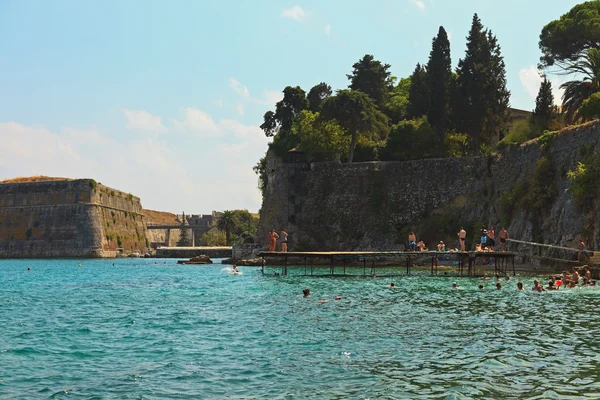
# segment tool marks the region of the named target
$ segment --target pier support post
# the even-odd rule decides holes
[[[166,229],[165,237],[166,247],[170,247],[170,229]]]

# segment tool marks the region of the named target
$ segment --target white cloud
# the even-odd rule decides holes
[[[206,135],[218,135],[219,129],[209,114],[201,110],[191,107],[183,107],[181,111],[183,115],[183,120],[172,120],[174,126],[177,130],[190,131]]]
[[[324,33],[329,39],[331,35],[331,26],[330,24],[326,24],[324,28]]]
[[[161,118],[153,115],[143,110],[138,110],[124,109],[122,110],[127,120],[127,127],[132,130],[149,131],[157,132],[161,131],[165,128],[162,124]]]
[[[233,77],[229,77],[229,84],[232,89],[241,96],[244,97],[250,97],[249,88],[248,90],[247,86],[243,85]]]
[[[300,7],[296,5],[291,8],[282,10],[281,15],[282,17],[286,18],[290,18],[295,20],[299,22],[303,22],[308,15],[308,13]]]
[[[519,72],[519,78],[522,85],[532,100],[536,99],[540,87],[543,80],[541,73],[534,65],[525,68],[521,68]],[[552,90],[555,104],[560,105],[562,101],[562,97],[564,90],[560,89],[561,81],[557,79],[549,78],[549,79],[552,84]]]
[[[244,104],[238,104],[236,107],[236,109],[237,113],[241,116],[244,116],[245,113]]]
[[[421,0],[409,0],[411,4],[412,4],[421,10],[425,10],[425,3]]]
[[[268,140],[258,126],[244,124],[235,120],[224,120],[216,121],[206,112],[190,107],[182,108],[182,116],[164,129],[171,133],[168,140],[160,140],[155,137],[141,137],[125,130],[116,136],[97,129],[81,130],[69,128],[53,131],[43,127],[29,126],[14,122],[0,123],[0,135],[4,143],[0,164],[0,180],[17,176],[44,175],[78,178],[93,178],[104,184],[140,197],[144,207],[174,212],[207,213],[216,210],[243,208],[256,211],[260,208],[261,198],[257,185],[257,178],[252,168],[267,149]]]

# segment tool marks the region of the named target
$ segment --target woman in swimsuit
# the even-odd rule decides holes
[[[273,228],[269,233],[268,235],[269,243],[270,243],[269,248],[269,252],[273,252],[276,250],[276,246],[277,240],[279,237],[279,236],[275,231]]]
[[[287,252],[287,240],[288,236],[287,232],[286,232],[282,230],[282,236],[283,238],[281,242],[281,251],[283,252]]]

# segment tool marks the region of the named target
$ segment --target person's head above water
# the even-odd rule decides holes
[[[523,284],[522,282],[518,282],[517,285],[518,289],[522,290],[523,288]]]
[[[501,290],[502,288],[502,284],[499,282],[496,284],[497,290]]]
[[[479,284],[478,287],[478,289],[482,290],[484,288],[483,284]]]
[[[457,288],[458,286],[456,282],[453,282],[452,284],[452,288]]]
[[[395,287],[395,282],[391,282],[390,287],[393,287],[391,288]]]
[[[302,290],[304,297],[309,297],[310,295],[310,289],[308,288],[306,288]]]

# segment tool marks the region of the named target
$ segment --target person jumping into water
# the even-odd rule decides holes
[[[458,235],[460,244],[460,248],[463,253],[465,250],[466,232],[462,226],[461,228],[457,235]]]

